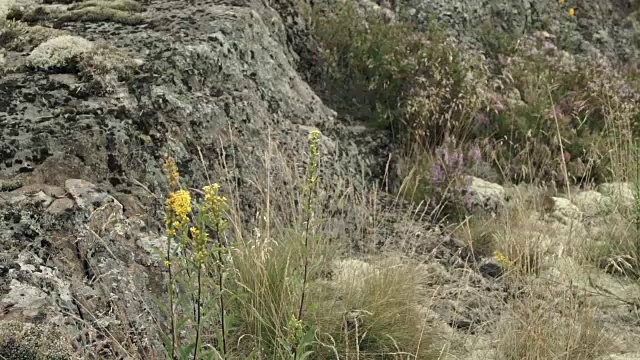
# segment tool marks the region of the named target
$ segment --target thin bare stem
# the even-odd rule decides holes
[[[199,348],[200,335],[201,331],[201,298],[202,294],[201,289],[202,291],[201,275],[202,271],[201,270],[201,265],[196,260],[196,265],[198,266],[197,277],[197,290],[196,305],[197,309],[196,320],[196,332],[195,347],[194,351],[193,360],[197,360],[197,356]]]
[[[175,319],[174,291],[174,283],[172,271],[171,256],[171,241],[172,237],[168,235],[167,240],[167,251],[166,258],[169,281],[168,285],[169,287],[169,297],[170,307],[169,311],[170,319],[171,345],[171,359],[173,359],[177,356],[175,352],[177,341]]]

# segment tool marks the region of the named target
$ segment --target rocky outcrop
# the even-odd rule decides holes
[[[160,251],[165,243],[161,220],[167,183],[161,169],[165,156],[175,157],[185,186],[201,187],[210,179],[229,185],[222,191],[237,194],[237,209],[251,231],[262,197],[261,179],[268,175],[275,206],[297,206],[293,203],[277,204],[278,196],[296,190],[291,177],[303,174],[309,130],[320,129],[322,195],[327,199],[327,237],[348,243],[356,251],[388,248],[426,262],[425,288],[439,288],[426,297],[436,299],[433,315],[450,328],[481,333],[502,309],[510,291],[501,279],[506,270],[497,259],[475,259],[465,252],[467,247],[443,228],[437,227],[401,201],[374,191],[367,193],[369,183],[383,178],[388,158],[388,134],[361,126],[347,126],[336,120],[336,113],[324,105],[304,79],[313,78],[314,52],[304,20],[291,1],[235,0],[203,0],[185,6],[184,0],[152,0],[136,11],[136,22],[55,21],[34,16],[43,11],[68,11],[68,4],[38,4],[21,1],[26,15],[31,7],[40,9],[29,20],[58,28],[43,35],[41,27],[23,42],[11,42],[0,56],[0,71],[8,72],[0,78],[0,304],[3,318],[20,325],[14,332],[27,334],[32,325],[71,340],[72,351],[86,358],[151,358],[162,349],[156,330],[164,315],[152,301],[162,296],[164,281]],[[627,206],[634,201],[627,185],[617,192],[603,184],[597,191],[580,193],[572,200],[554,196],[546,213],[531,213],[535,226],[521,233],[539,240],[546,256],[572,247],[576,227],[620,200]],[[473,177],[469,190],[472,206],[482,216],[509,211],[509,196],[503,186]],[[456,31],[470,31],[492,7],[426,1],[415,5],[414,16],[446,7],[463,9],[469,20],[452,28]],[[349,271],[359,275],[372,269],[366,262],[356,260],[337,263],[336,278]],[[534,10],[542,5],[532,3],[523,17],[514,15],[514,29],[538,18]],[[70,56],[59,54],[60,35],[82,46]],[[556,233],[540,235],[539,228],[549,225]],[[47,66],[60,55],[60,66]]]
[[[160,295],[162,274],[158,269],[161,263],[153,259],[159,249],[137,243],[158,235],[150,235],[139,218],[124,216],[124,206],[110,195],[93,184],[81,179],[68,179],[63,187],[40,184],[33,184],[0,194],[0,238],[2,249],[2,294],[0,301],[4,314],[3,319],[36,324],[40,328],[49,327],[59,332],[64,339],[76,339],[75,350],[84,349],[86,356],[98,355],[111,358],[130,353],[147,354],[159,345],[153,334],[154,320],[163,318],[151,300]],[[110,333],[116,338],[104,339],[96,334]],[[128,346],[114,347],[120,341]]]

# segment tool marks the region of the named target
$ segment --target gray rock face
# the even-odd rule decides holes
[[[156,264],[150,260],[153,255],[143,247],[136,247],[130,237],[144,237],[144,232],[134,218],[124,218],[122,207],[113,197],[97,189],[94,184],[79,179],[70,179],[65,182],[67,193],[56,187],[35,184],[0,195],[11,200],[0,204],[0,218],[5,219],[0,225],[0,240],[3,277],[0,283],[0,305],[4,312],[4,319],[36,324],[57,329],[65,338],[84,342],[90,352],[101,353],[107,341],[90,340],[92,332],[118,328],[123,318],[128,318],[132,329],[139,333],[140,351],[144,352],[157,345],[153,336],[147,336],[153,328],[152,317],[162,317],[153,307],[147,307],[148,301],[161,292],[161,288],[152,289],[150,278],[161,275],[153,265],[146,267],[142,264]],[[104,355],[108,357],[117,356],[118,350],[108,350]],[[120,316],[109,315],[117,307]],[[45,191],[58,197],[54,201]],[[43,196],[50,200],[42,202]]]

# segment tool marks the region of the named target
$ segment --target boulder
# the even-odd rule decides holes
[[[573,202],[584,215],[591,217],[608,213],[611,209],[611,199],[608,197],[597,191],[591,190],[579,192],[573,196]]]
[[[476,177],[471,177],[470,185],[467,190],[467,194],[470,198],[472,209],[478,211],[486,213],[495,214],[501,209],[503,208],[506,203],[506,191],[500,184],[492,183]]]
[[[631,209],[634,204],[635,193],[634,184],[627,182],[612,182],[610,183],[603,183],[598,186],[597,190],[605,196],[609,197],[613,203],[613,207],[620,207],[624,209]]]

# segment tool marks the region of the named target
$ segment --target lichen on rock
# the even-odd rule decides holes
[[[37,69],[47,70],[58,69],[63,69],[76,66],[75,65],[81,56],[93,48],[93,44],[89,41],[81,37],[69,35],[64,35],[49,40],[41,44],[32,51],[27,58],[28,64]]]
[[[19,360],[72,360],[72,350],[68,343],[60,338],[60,333],[55,329],[45,327],[41,327],[37,324],[25,323],[18,321],[10,321],[6,322],[0,322],[0,358],[4,359]]]

